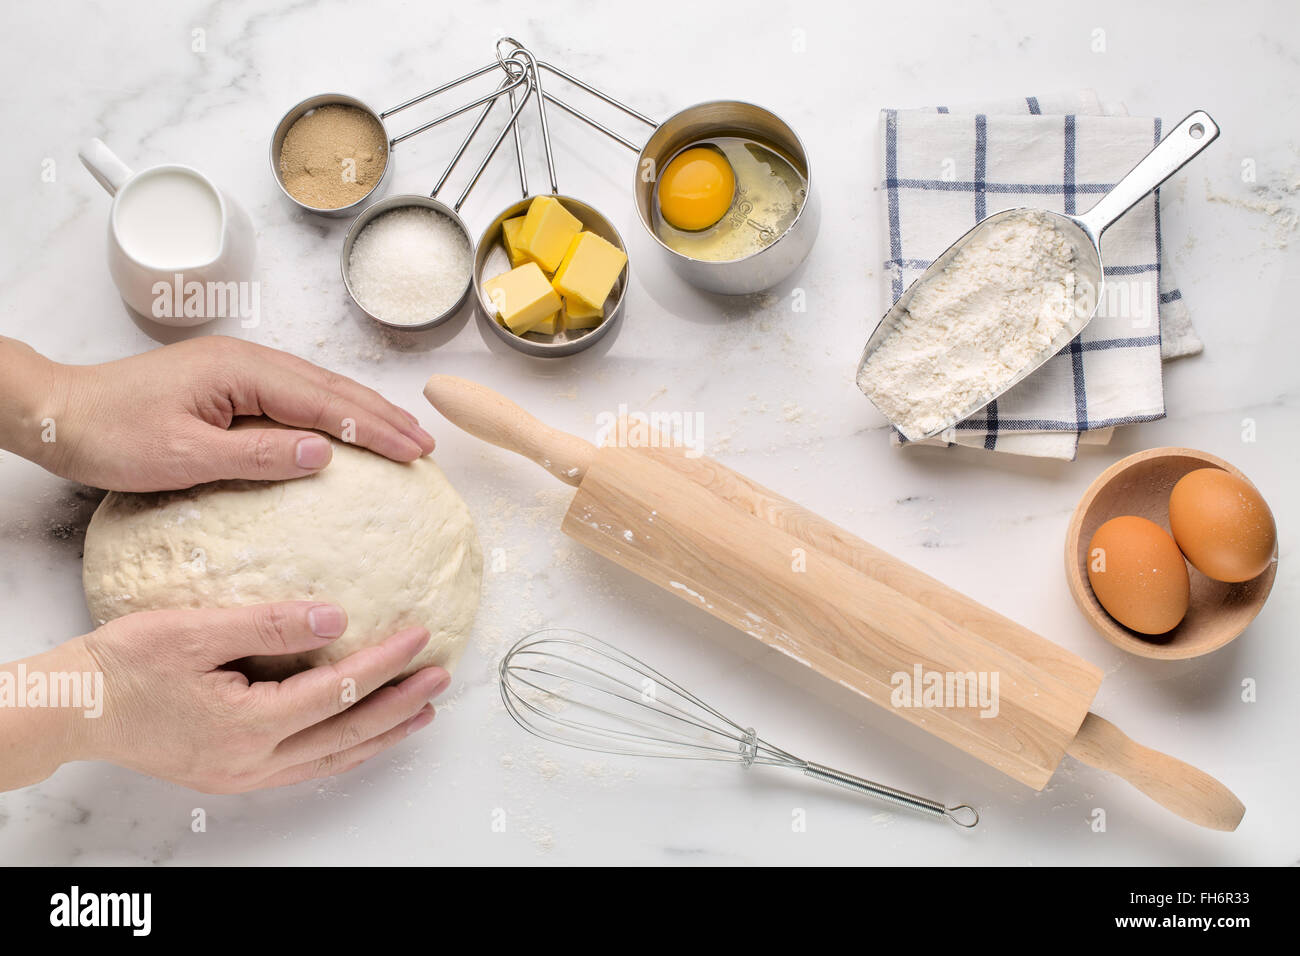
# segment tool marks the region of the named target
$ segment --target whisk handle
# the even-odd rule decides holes
[[[884,802],[935,817],[945,817],[957,825],[966,828],[974,827],[979,821],[978,812],[966,804],[948,807],[941,803],[818,764],[809,762],[801,768],[805,774],[815,779],[876,798]]]

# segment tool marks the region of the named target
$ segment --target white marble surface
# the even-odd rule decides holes
[[[568,543],[557,530],[569,493],[531,464],[466,437],[424,406],[420,417],[439,439],[438,459],[476,512],[486,549],[506,548],[508,572],[488,576],[475,641],[433,728],[346,777],[252,796],[205,797],[106,765],[69,765],[44,784],[0,797],[0,861],[67,863],[1295,863],[1300,857],[1295,730],[1300,713],[1295,556],[1299,329],[1290,280],[1300,265],[1300,241],[1264,204],[1297,210],[1296,10],[1285,3],[1044,5],[1031,2],[937,5],[780,3],[348,3],[319,0],[274,8],[256,3],[25,4],[7,13],[8,50],[1,61],[6,211],[0,237],[0,327],[65,362],[97,362],[151,348],[174,333],[131,321],[115,295],[104,262],[106,197],[75,160],[78,142],[99,135],[132,164],[173,160],[198,164],[242,199],[258,227],[264,320],[252,331],[221,323],[198,331],[239,333],[349,373],[417,411],[428,374],[451,371],[505,391],[554,425],[590,436],[597,413],[618,407],[701,412],[714,455],[1097,663],[1107,675],[1095,707],[1134,737],[1206,768],[1234,787],[1249,809],[1235,835],[1197,830],[1150,803],[1121,781],[1067,760],[1045,793],[1033,792],[881,711],[858,712],[822,687],[796,687],[791,667],[707,617]],[[561,186],[604,209],[630,241],[633,269],[625,324],[605,347],[552,364],[504,351],[473,319],[400,342],[350,309],[336,266],[346,222],[299,217],[279,195],[267,167],[267,139],[283,110],[309,93],[338,89],[387,106],[486,61],[497,34],[513,32],[546,56],[658,116],[701,99],[736,95],[784,114],[806,140],[824,197],[824,231],[803,271],[765,297],[713,299],[676,281],[639,229],[628,192],[632,155],[554,116]],[[874,157],[877,110],[1087,87],[1146,116],[1208,108],[1225,132],[1165,193],[1165,239],[1207,349],[1167,369],[1168,420],[1125,430],[1070,465],[933,449],[891,450],[882,424],[851,382],[859,347],[880,313]],[[1271,500],[1282,532],[1281,569],[1271,601],[1243,639],[1203,660],[1162,665],[1125,656],[1092,633],[1069,598],[1059,556],[1067,518],[1083,487],[1107,464],[1137,449],[1178,443],[1203,448],[1239,464]],[[973,833],[893,812],[780,772],[596,758],[536,742],[515,728],[496,699],[494,663],[513,639],[544,623],[580,627],[640,654],[793,751],[918,792],[980,806],[985,822]],[[30,654],[86,629],[78,555],[90,507],[73,488],[8,455],[0,463],[0,620],[6,658]],[[390,192],[428,191],[463,126],[404,144]],[[475,228],[516,195],[512,169],[501,157],[464,210]],[[208,833],[190,833],[192,808],[207,809]],[[1094,807],[1108,810],[1107,833],[1089,830]],[[808,312],[791,313],[788,294],[806,289]],[[1241,703],[1240,684],[1257,680],[1259,702]],[[1257,188],[1240,182],[1245,159],[1258,166]],[[508,811],[507,833],[491,832],[493,809]],[[807,833],[791,832],[793,809],[807,811]],[[1241,441],[1242,419],[1257,422],[1258,441]],[[206,30],[206,52],[191,51],[192,30]],[[1095,28],[1106,32],[1107,53],[1090,50]],[[40,179],[45,159],[55,160],[55,182]],[[543,173],[533,138],[533,183]]]

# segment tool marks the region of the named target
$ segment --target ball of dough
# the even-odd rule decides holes
[[[220,481],[177,492],[137,494],[110,492],[93,515],[85,537],[83,581],[89,611],[98,624],[142,610],[242,606],[285,599],[335,602],[349,613],[346,633],[322,649],[298,655],[250,658],[241,666],[250,677],[274,680],[317,664],[336,661],[407,626],[424,626],[432,637],[401,676],[432,664],[450,668],[460,656],[479,603],[483,556],[468,508],[431,458],[399,464],[360,447],[334,441],[332,463],[315,475],[287,481]]]

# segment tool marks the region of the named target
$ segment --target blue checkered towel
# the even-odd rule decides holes
[[[1025,99],[976,111],[937,109],[882,111],[883,180],[880,193],[888,243],[884,256],[884,280],[891,303],[950,243],[986,215],[1014,206],[1035,206],[1072,214],[1085,211],[1162,138],[1160,119],[1129,117],[1121,107],[1104,106],[1090,90],[1071,96]],[[1073,460],[1079,443],[1106,443],[1114,426],[1164,417],[1161,360],[1197,353],[1202,349],[1167,263],[1163,262],[1158,194],[1143,200],[1107,231],[1102,241],[1107,283],[1101,309],[1082,333],[1034,374],[986,408],[929,443],[964,445],[1017,454]]]

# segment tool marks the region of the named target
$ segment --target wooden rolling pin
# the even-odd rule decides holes
[[[646,579],[1037,790],[1042,790],[1065,754],[1122,777],[1168,809],[1199,825],[1221,830],[1236,829],[1245,807],[1225,786],[1196,768],[1139,745],[1089,710],[1103,676],[1097,667],[718,463],[674,447],[631,447],[627,431],[618,431],[604,448],[548,427],[498,394],[467,380],[438,375],[429,379],[423,393],[440,413],[470,434],[530,459],[578,490],[561,526],[569,536]],[[893,706],[894,675],[921,673],[998,675],[997,714],[990,717],[977,705]]]

